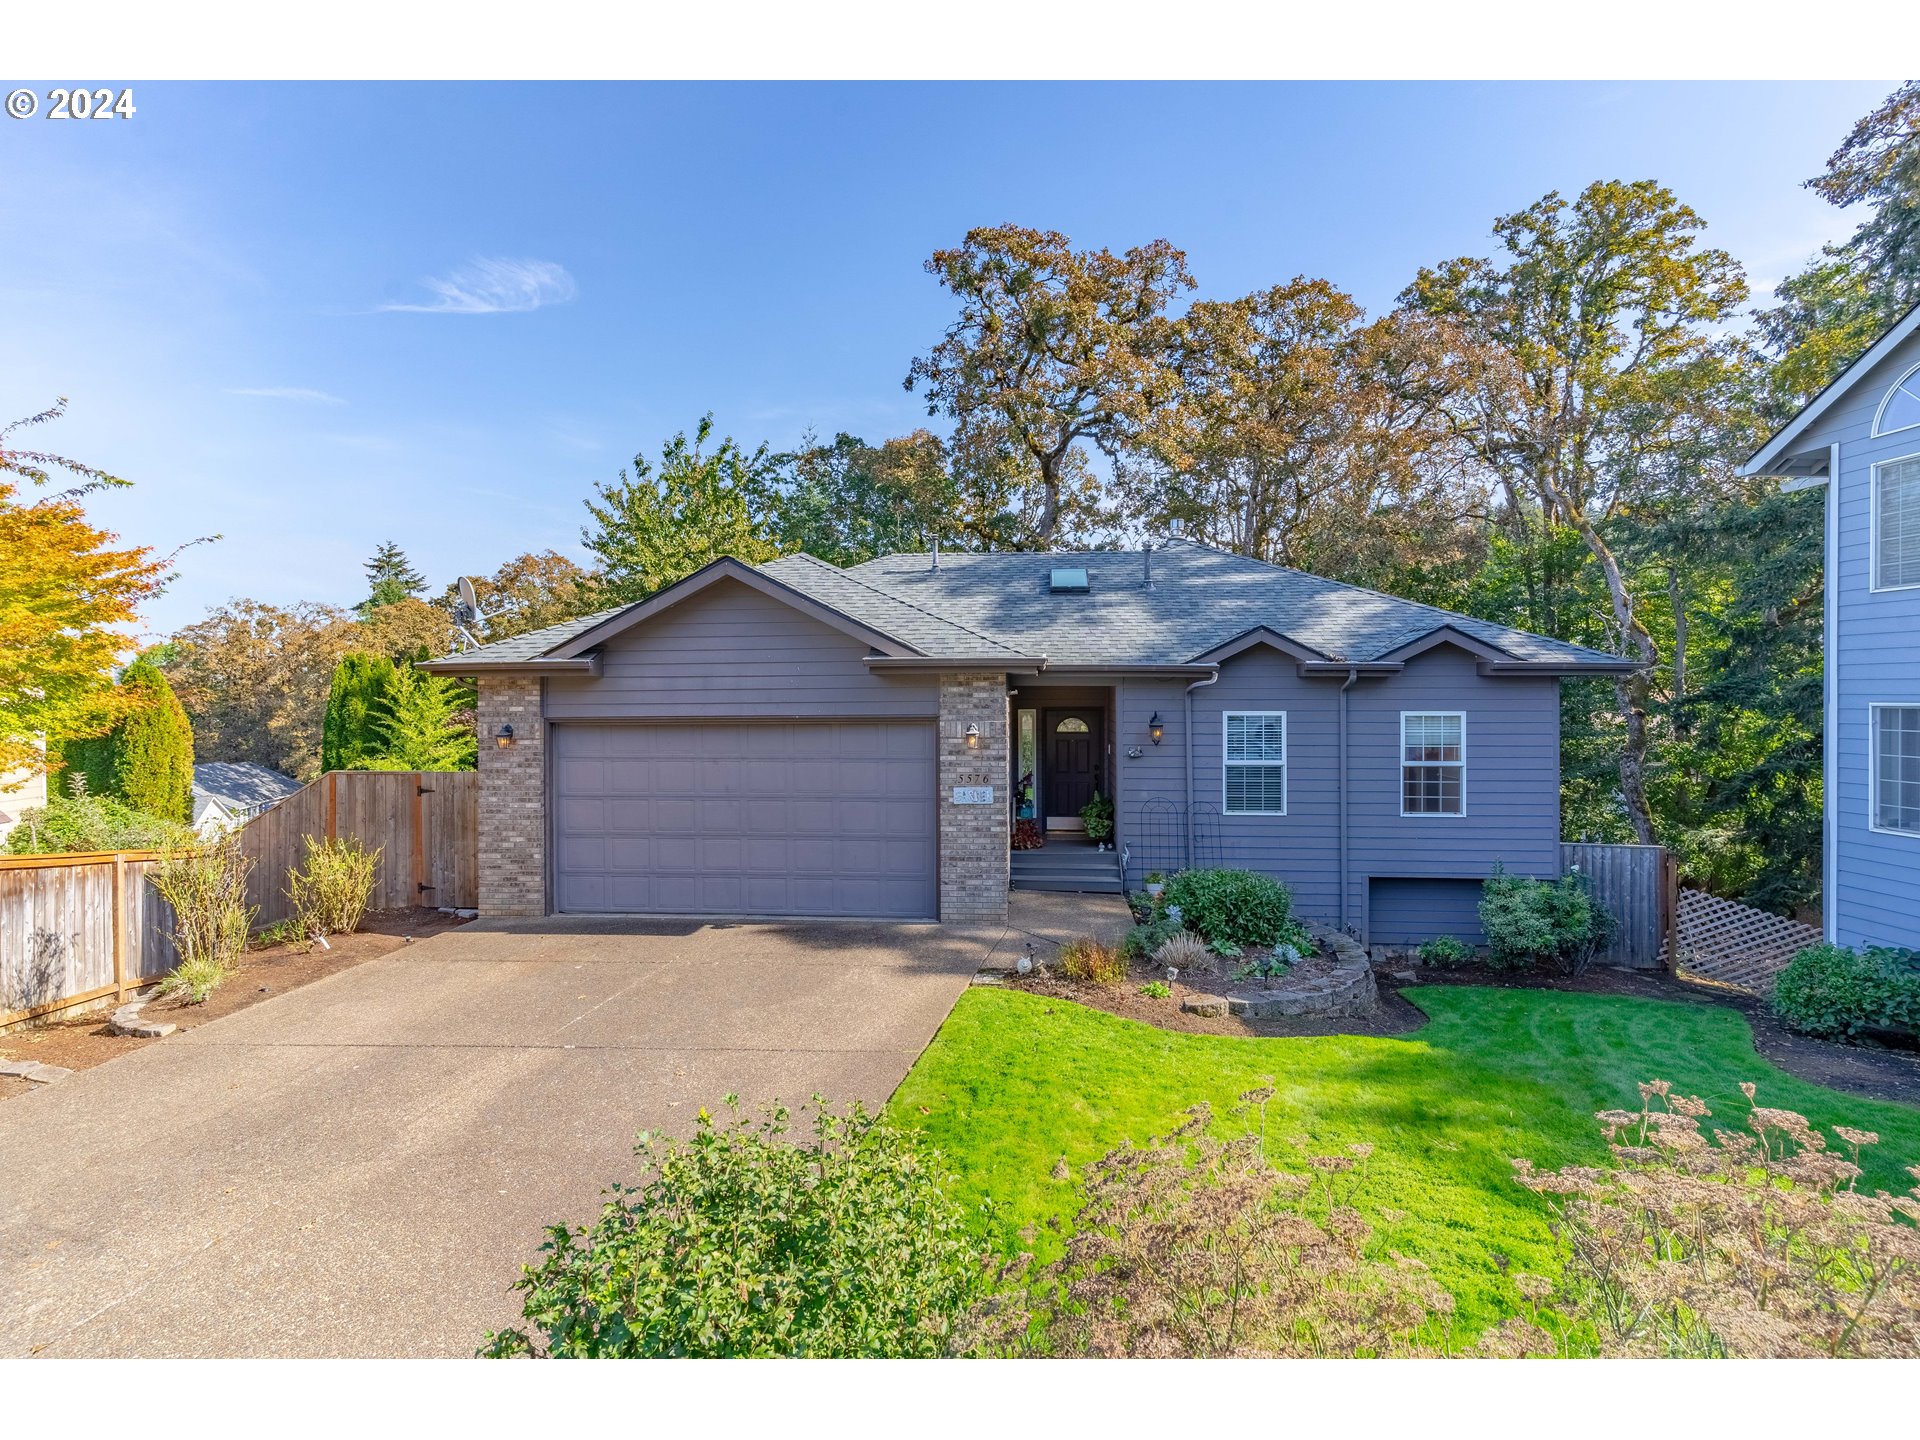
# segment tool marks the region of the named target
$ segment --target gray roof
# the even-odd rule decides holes
[[[239,809],[271,803],[301,788],[300,783],[288,776],[251,762],[207,762],[194,764],[192,790],[194,794],[216,800],[229,809]]]
[[[1153,585],[1147,587],[1144,557],[1137,551],[942,553],[937,571],[926,553],[892,554],[843,570],[809,555],[789,556],[758,567],[762,574],[929,658],[1038,658],[1061,666],[1183,665],[1255,629],[1267,628],[1334,661],[1365,664],[1448,626],[1518,661],[1549,666],[1621,665],[1614,655],[1185,541],[1174,541],[1152,553]],[[617,613],[606,610],[447,658],[443,663],[535,661]],[[1050,573],[1062,564],[1085,568],[1090,581],[1087,593],[1050,594]]]

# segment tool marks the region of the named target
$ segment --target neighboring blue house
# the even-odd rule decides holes
[[[1560,676],[1620,674],[1629,661],[1181,540],[1151,552],[895,554],[845,569],[799,554],[756,567],[724,558],[639,603],[425,664],[478,682],[480,907],[489,914],[600,913],[883,916],[994,923],[1006,918],[1009,887],[1119,890],[1151,870],[1214,863],[1266,871],[1293,886],[1300,911],[1386,945],[1478,931],[1479,886],[1496,865],[1539,877],[1560,873]],[[1097,793],[1115,804],[1114,850],[1091,844],[1080,815]],[[1009,855],[1011,832],[1026,817],[1047,843]]]
[[[1789,487],[1826,486],[1824,840],[1823,900],[1826,935],[1840,944],[1920,947],[1920,307],[1914,308],[1752,457],[1741,473],[1783,477]]]

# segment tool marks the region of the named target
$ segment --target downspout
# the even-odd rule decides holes
[[[1192,869],[1193,831],[1192,793],[1194,780],[1193,719],[1192,695],[1195,689],[1217,683],[1220,675],[1217,667],[1212,674],[1187,686],[1183,695],[1185,767],[1185,792],[1183,807],[1185,818],[1182,869]]]
[[[1842,657],[1835,645],[1839,638],[1838,622],[1841,447],[1837,441],[1829,446],[1824,518],[1825,524],[1823,571],[1823,712],[1822,916],[1825,941],[1836,944],[1839,930],[1838,861],[1838,788],[1839,710]]]
[[[1351,667],[1338,693],[1338,757],[1339,779],[1338,835],[1339,895],[1340,929],[1350,935],[1349,823],[1348,800],[1348,690],[1356,683],[1358,676],[1357,667]]]

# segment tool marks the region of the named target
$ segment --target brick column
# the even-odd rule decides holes
[[[479,910],[484,916],[540,916],[546,914],[546,791],[540,678],[495,675],[479,676],[477,712],[479,739],[478,858]],[[514,742],[503,749],[496,744],[495,733],[503,723],[513,726]]]
[[[945,674],[940,682],[939,761],[940,918],[944,922],[999,922],[1007,915],[1009,879],[1009,714],[1005,675],[1000,673]],[[991,804],[955,804],[954,787],[992,786]],[[978,746],[968,746],[964,735],[970,723],[979,729]]]

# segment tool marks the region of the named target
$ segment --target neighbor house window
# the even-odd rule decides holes
[[[1920,455],[1874,466],[1875,588],[1890,588],[1920,585]]]
[[[1286,714],[1282,712],[1227,712],[1224,717],[1224,775],[1223,810],[1227,813],[1252,814],[1286,814]]]
[[[1874,769],[1873,780],[1874,827],[1878,829],[1920,834],[1920,706],[1873,706],[1872,711]]]
[[[1920,366],[1907,372],[1894,386],[1883,401],[1873,428],[1875,436],[1920,425]]]
[[[1429,713],[1402,712],[1401,721],[1403,815],[1464,815],[1464,714],[1455,712]]]

